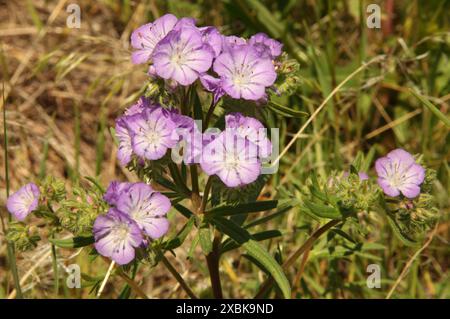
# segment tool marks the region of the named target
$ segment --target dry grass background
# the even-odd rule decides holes
[[[135,176],[117,165],[116,150],[108,129],[121,111],[136,99],[146,78],[143,68],[130,63],[129,36],[134,28],[164,13],[167,7],[159,1],[98,1],[76,0],[82,9],[81,29],[66,28],[66,6],[73,1],[61,0],[0,0],[0,65],[5,86],[6,106],[0,101],[1,107],[6,107],[9,139],[10,180],[12,191],[28,181],[50,174],[67,181],[67,187],[81,176],[99,176],[104,185],[115,179],[135,180]],[[43,243],[37,250],[18,255],[18,264],[25,291],[30,297],[52,297],[52,270],[48,244]],[[156,269],[142,268],[136,279],[149,297],[185,297],[184,293],[167,271],[159,265]],[[425,273],[423,280],[428,287],[427,296],[433,296],[433,282],[449,281],[448,270],[449,221],[444,221],[437,229],[440,253],[426,256],[426,263],[438,270]],[[186,261],[187,247],[177,249],[177,258],[171,259],[178,271],[199,291],[207,289],[209,282],[207,271],[200,260]],[[235,270],[237,260],[228,256],[221,261],[231,296],[240,296],[239,285],[251,278],[250,269]],[[84,272],[102,276],[108,267],[101,259],[89,264],[85,252],[61,252],[61,268],[75,262],[79,263]],[[396,125],[383,107],[384,94],[372,100],[378,111],[372,120],[366,133],[377,137],[385,131],[375,131],[380,127],[388,130]],[[204,11],[196,11],[196,15],[205,23],[223,25],[222,2],[200,1]],[[355,50],[350,49],[357,41],[357,27],[348,27],[348,37],[339,38],[339,55],[351,57]],[[351,142],[350,134],[339,150],[345,159],[351,158],[360,142]],[[4,241],[0,247],[0,283],[7,281]],[[116,296],[124,284],[119,278],[106,287],[104,296]],[[323,162],[313,160],[307,151],[299,158],[293,155],[293,161],[309,160],[310,166],[305,166],[306,171],[320,166]],[[329,127],[326,125],[309,137],[314,137],[304,150],[316,149],[314,145]],[[0,192],[1,214],[5,215],[5,178],[0,174]],[[390,259],[393,276],[398,276],[406,259]],[[88,297],[89,288],[78,291],[64,291],[68,297]],[[296,222],[294,215],[288,215],[286,223],[290,229]],[[224,28],[242,29],[242,23],[228,24]],[[438,101],[448,111],[448,95]],[[4,171],[3,150],[0,154],[0,170]],[[388,135],[383,142],[393,146],[392,136]],[[340,114],[348,110],[345,99],[338,101],[344,105]],[[187,12],[191,12],[190,2],[184,1]],[[318,263],[318,270],[323,270],[327,263]],[[437,143],[446,143],[445,133],[443,140],[436,138]],[[439,161],[448,160],[449,155],[445,154]],[[0,291],[0,297],[7,296],[5,291]],[[295,172],[295,168],[290,166],[289,173]],[[311,32],[319,33],[312,25]],[[415,110],[414,117],[422,112]],[[4,139],[1,127],[0,139]],[[352,275],[343,270],[346,277]],[[287,174],[281,182],[286,182]]]

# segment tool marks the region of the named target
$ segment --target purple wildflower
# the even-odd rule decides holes
[[[262,123],[256,119],[251,117],[246,117],[239,113],[234,113],[226,115],[225,120],[227,130],[230,129],[236,130],[236,132],[241,138],[247,139],[258,147],[258,155],[264,158],[268,157],[272,152],[272,145],[266,134],[266,130]]]
[[[119,198],[122,193],[127,191],[132,184],[127,182],[120,182],[114,181],[109,184],[109,185],[103,197],[103,198],[108,204],[113,205],[117,205],[117,202]]]
[[[148,185],[144,183],[133,183],[126,191],[121,193],[117,202],[117,209],[126,214],[135,221],[143,232],[152,238],[155,239],[162,237],[168,231],[169,223],[165,217],[171,206],[170,200],[165,196],[155,191]]]
[[[39,187],[35,183],[30,183],[23,186],[16,192],[8,197],[6,205],[9,212],[14,215],[17,220],[21,221],[25,219],[28,215],[38,207],[38,202],[40,195]]]
[[[157,19],[152,23],[145,24],[134,31],[131,36],[131,44],[133,48],[138,49],[132,53],[132,62],[135,64],[139,64],[146,63],[150,60],[155,47],[159,41],[163,39],[174,27],[178,20],[173,14],[167,14]]]
[[[214,54],[212,49],[208,44],[204,44],[202,40],[202,36],[200,32],[197,28],[189,27],[181,27],[180,29],[171,31],[164,39],[159,42],[155,48],[153,56],[153,60],[156,72],[159,76],[167,80],[171,79],[180,84],[186,86],[192,84],[198,77],[200,73],[204,73],[210,68]]]
[[[386,195],[394,197],[400,195],[401,192],[406,198],[414,198],[420,194],[420,186],[423,182],[425,177],[425,169],[420,165],[416,163],[414,157],[403,149],[396,149],[387,154],[387,156],[378,159],[375,164],[375,168],[378,176],[378,183]]]
[[[248,45],[240,45],[224,52],[216,58],[213,67],[214,71],[220,76],[222,83],[222,88],[227,94],[236,99],[242,98],[249,100],[259,100],[265,96],[265,89],[274,83],[276,79],[276,74],[274,66],[269,58],[261,58],[253,47]]]
[[[208,26],[206,27],[199,28],[200,32],[201,30],[202,37],[202,41],[210,45],[214,52],[214,57],[216,57],[221,53],[222,49],[223,37],[220,33],[215,27]]]
[[[282,44],[279,42],[269,37],[264,33],[257,33],[249,39],[248,43],[253,46],[261,57],[268,57],[274,59],[281,55],[282,49]]]
[[[236,134],[231,134],[227,131],[224,131],[216,138],[204,147],[200,164],[204,172],[208,175],[217,175],[227,187],[236,187],[245,185],[254,182],[260,174],[261,170],[261,163],[258,159],[257,155],[257,151],[254,144]]]
[[[106,215],[102,215],[98,216],[94,223],[93,229],[95,241],[94,245],[99,254],[110,258],[118,264],[123,265],[127,264],[133,260],[135,256],[135,248],[140,246],[143,240],[141,232],[136,222],[115,208],[111,208]]]
[[[172,138],[172,131],[176,128],[176,124],[170,118],[165,115],[163,110],[161,107],[145,109],[140,113],[127,117],[126,124],[131,136],[131,142],[134,153],[144,159],[155,160],[162,158],[165,154],[167,150],[175,145],[177,141]]]

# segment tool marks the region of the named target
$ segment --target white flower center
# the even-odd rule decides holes
[[[121,223],[121,224],[116,225],[113,230],[114,241],[117,242],[121,242],[127,239],[127,238],[129,234],[129,227],[125,224]]]
[[[149,131],[146,136],[150,144],[155,144],[159,142],[161,138],[160,134],[158,132],[154,131]]]

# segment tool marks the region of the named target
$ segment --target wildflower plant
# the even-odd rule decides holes
[[[101,257],[117,265],[124,276],[130,271],[129,266],[150,262],[153,267],[161,261],[180,283],[190,297],[196,296],[167,259],[165,253],[175,253],[178,247],[185,244],[192,255],[200,248],[205,256],[214,297],[223,297],[219,267],[221,256],[235,249],[242,248],[250,260],[270,277],[260,287],[257,297],[267,296],[275,282],[282,297],[291,298],[291,291],[286,268],[295,256],[282,262],[259,242],[281,236],[277,229],[252,234],[245,222],[249,214],[275,209],[286,210],[297,207],[305,214],[320,221],[328,220],[324,231],[332,229],[341,234],[357,229],[364,235],[374,222],[374,213],[387,218],[398,236],[408,245],[417,244],[439,216],[431,194],[432,171],[406,150],[397,149],[378,159],[373,170],[369,160],[360,155],[346,171],[335,171],[326,176],[320,176],[313,172],[306,183],[281,189],[278,200],[258,200],[269,176],[262,174],[262,163],[276,151],[267,130],[269,119],[274,116],[287,117],[306,116],[304,112],[291,110],[277,103],[277,98],[293,94],[300,84],[299,64],[287,56],[280,42],[262,33],[255,34],[248,39],[222,34],[214,26],[197,26],[195,20],[167,14],[134,30],[131,36],[131,61],[142,66],[148,77],[143,95],[117,118],[113,130],[118,148],[117,157],[120,165],[137,174],[140,182],[111,181],[106,189],[91,177],[67,191],[63,183],[52,178],[23,186],[8,198],[7,208],[17,221],[9,227],[8,238],[21,250],[33,249],[40,238],[47,236],[54,246],[65,248],[93,247],[91,255]],[[29,222],[33,213],[48,227],[47,231],[33,229]],[[181,155],[181,161],[174,161],[176,151]],[[171,211],[177,211],[181,216],[169,216]],[[257,222],[267,224],[269,218]],[[70,238],[63,238],[69,232]]]

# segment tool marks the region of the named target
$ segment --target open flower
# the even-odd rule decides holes
[[[264,33],[257,33],[249,39],[248,43],[254,47],[260,56],[264,57],[268,57],[274,59],[281,55],[282,49],[282,44],[279,42],[269,37]]]
[[[126,214],[135,221],[143,232],[152,238],[155,239],[162,237],[168,231],[169,223],[166,217],[165,217],[171,206],[170,201],[167,197],[158,192],[154,191],[150,186],[144,183],[134,183],[124,192],[120,194],[117,204],[117,209]]]
[[[137,50],[132,53],[132,62],[135,64],[140,64],[148,62],[151,58],[154,49],[157,43],[167,35],[174,27],[178,20],[173,14],[167,14],[157,19],[152,23],[145,24],[134,31],[131,36],[131,46]]]
[[[40,195],[39,187],[33,183],[29,183],[20,188],[18,191],[8,197],[6,205],[9,212],[13,215],[20,221],[24,220],[28,215],[38,207],[38,202]]]
[[[152,160],[156,160],[162,158],[165,154],[167,150],[175,145],[177,141],[172,138],[172,133],[176,126],[172,119],[166,115],[162,108],[158,107],[153,109],[144,109],[141,113],[135,114],[126,118],[126,124],[131,136],[132,148],[135,153],[142,158]]]
[[[153,55],[154,65],[157,75],[167,80],[171,79],[182,85],[186,86],[191,84],[198,78],[200,73],[206,72],[211,66],[214,53],[211,47],[203,42],[201,32],[195,27],[185,26],[175,30],[171,31],[164,39],[159,42],[155,48]]]
[[[265,96],[265,89],[273,84],[276,79],[276,73],[272,61],[268,58],[264,58],[260,57],[257,51],[251,45],[239,45],[225,51],[216,58],[213,67],[214,71],[219,75],[222,81],[222,88],[227,94],[236,99],[242,98],[249,100],[259,100]]]
[[[261,163],[257,156],[257,149],[254,144],[236,134],[225,131],[204,147],[200,164],[204,172],[208,175],[217,175],[227,187],[236,187],[245,185],[254,182],[260,174],[261,170]]]
[[[225,116],[226,130],[231,129],[236,130],[236,133],[243,138],[247,139],[258,147],[258,155],[264,158],[268,157],[272,152],[272,145],[266,134],[266,130],[262,123],[256,119],[251,117],[246,117],[239,113],[232,113]]]
[[[394,197],[402,194],[408,198],[414,198],[420,194],[420,186],[423,182],[425,177],[425,169],[420,165],[416,163],[414,157],[403,149],[396,149],[387,154],[387,156],[378,159],[375,164],[375,168],[378,176],[377,182],[383,190],[385,194]]]
[[[131,219],[130,217],[114,208],[111,208],[106,215],[102,215],[98,216],[94,223],[93,229],[95,241],[94,245],[99,254],[110,258],[118,264],[123,265],[127,264],[135,258],[135,248],[142,244],[143,238],[140,230],[136,222]]]

